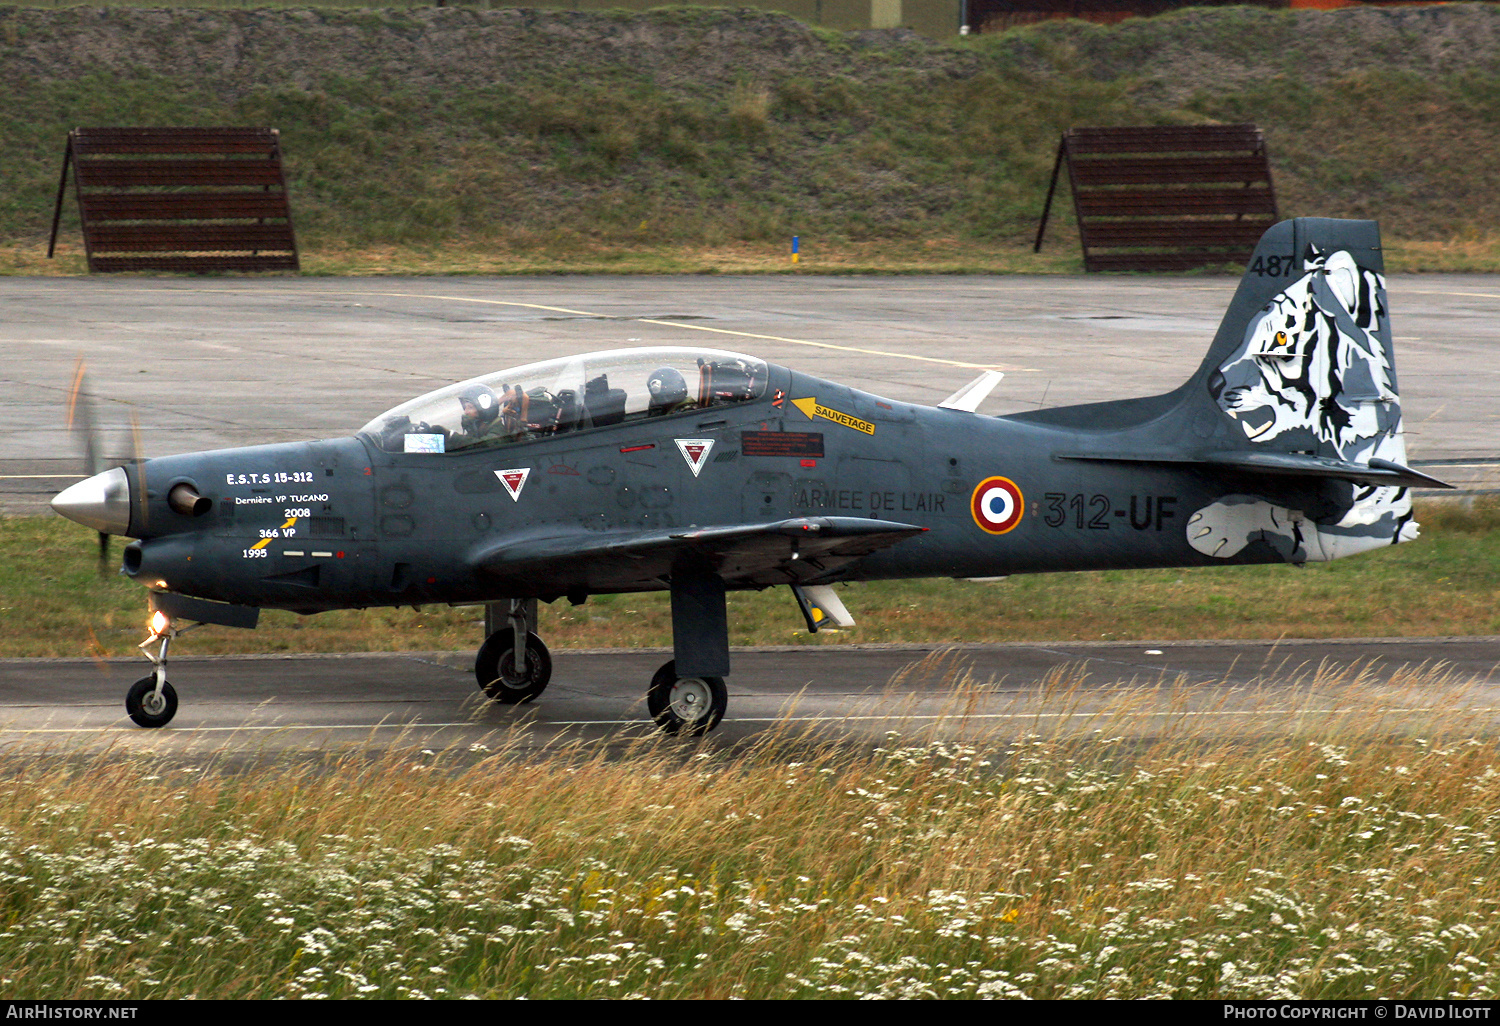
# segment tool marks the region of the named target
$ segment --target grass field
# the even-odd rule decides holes
[[[894,731],[874,753],[771,733],[746,752],[653,739],[619,755],[580,745],[521,756],[503,736],[460,752],[392,751],[374,759],[353,751],[248,771],[106,759],[80,766],[46,758],[8,765],[0,786],[0,983],[11,998],[601,997],[1392,998],[1494,999],[1500,991],[1499,755],[1462,714],[1463,691],[1430,674],[1377,694],[1356,680],[1328,681],[1275,725],[1225,742],[1172,719],[1149,744],[1124,745],[1105,719],[1064,736],[944,741]]]
[[[1500,635],[1500,506],[1488,501],[1471,506],[1443,500],[1418,511],[1424,532],[1418,542],[1328,564],[1026,575],[988,583],[935,579],[846,585],[841,595],[860,625],[848,632],[808,634],[791,596],[782,589],[729,595],[731,644],[748,645],[1152,639]],[[56,517],[0,519],[0,593],[7,630],[0,639],[0,656],[106,656],[131,654],[144,635],[144,589],[115,573],[99,576],[94,534]],[[324,613],[309,618],[268,610],[256,631],[208,629],[183,638],[173,653],[309,652],[472,649],[481,641],[481,609],[431,606]],[[551,648],[670,647],[670,604],[664,594],[595,596],[579,607],[560,602],[541,607],[540,633]]]

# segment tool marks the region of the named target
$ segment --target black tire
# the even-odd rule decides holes
[[[126,711],[130,718],[138,725],[144,728],[159,728],[171,721],[177,711],[178,701],[174,688],[169,682],[163,682],[159,699],[155,693],[155,678],[153,674],[139,680],[132,685],[126,696]]]
[[[475,664],[476,681],[487,696],[503,704],[513,704],[530,701],[542,693],[550,681],[552,663],[547,647],[535,633],[527,633],[527,671],[524,677],[516,676],[512,628],[503,628],[490,635],[479,649]]]
[[[668,661],[654,674],[647,696],[648,709],[654,721],[666,733],[693,736],[705,734],[716,727],[727,710],[727,689],[723,678],[710,676],[678,678],[674,661]]]

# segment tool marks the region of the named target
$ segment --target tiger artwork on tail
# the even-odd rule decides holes
[[[1360,268],[1349,253],[1340,251],[1307,258],[1303,276],[1272,299],[1248,326],[1241,346],[1210,376],[1209,389],[1215,401],[1251,442],[1262,445],[1276,440],[1279,451],[1304,450],[1364,465],[1373,457],[1404,464],[1406,459],[1393,363],[1387,343],[1389,329],[1383,276]],[[1297,510],[1281,507],[1252,495],[1227,495],[1190,516],[1187,537],[1195,549],[1213,557],[1230,558],[1255,539],[1268,543],[1290,562],[1324,561],[1417,537],[1407,487],[1354,485],[1353,504],[1337,522],[1318,523]]]

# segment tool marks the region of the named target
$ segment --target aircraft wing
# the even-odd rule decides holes
[[[579,589],[591,592],[661,589],[676,565],[710,569],[731,586],[793,584],[820,578],[861,557],[922,532],[927,528],[881,520],[846,517],[804,517],[755,524],[678,528],[633,532],[593,531],[581,526],[507,539],[477,553],[473,563],[479,571],[504,581],[513,594],[562,594]]]

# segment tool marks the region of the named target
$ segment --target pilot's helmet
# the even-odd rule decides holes
[[[495,394],[489,387],[481,384],[468,387],[460,393],[459,398],[464,408],[464,421],[472,421],[478,426],[482,427],[493,423],[499,413],[499,403]]]
[[[650,404],[652,408],[663,408],[670,407],[687,399],[687,387],[683,376],[676,370],[670,367],[662,367],[652,372],[648,379],[647,385],[651,397]]]

